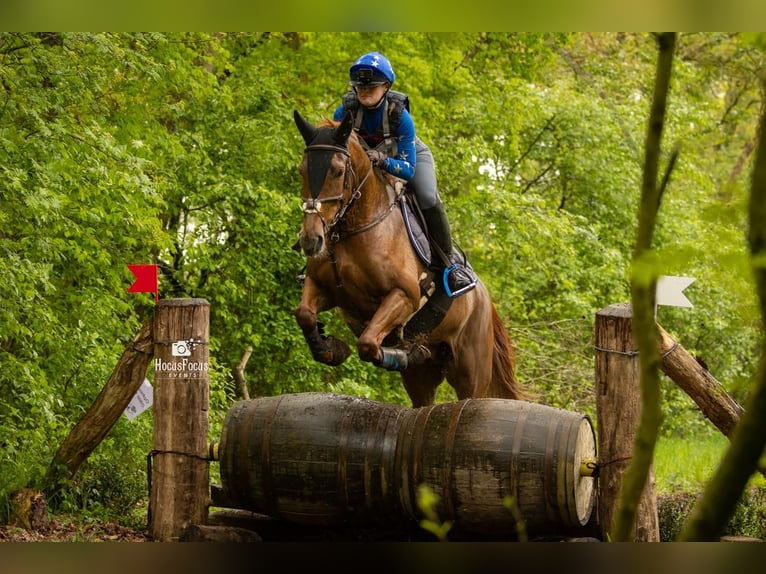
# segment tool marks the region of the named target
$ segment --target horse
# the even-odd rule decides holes
[[[483,282],[479,279],[475,288],[452,300],[440,323],[427,332],[404,338],[406,324],[427,300],[422,291],[423,278],[428,276],[428,267],[416,254],[405,228],[404,217],[397,205],[402,192],[392,185],[392,178],[373,166],[352,127],[352,115],[348,114],[341,122],[323,120],[315,127],[295,110],[294,121],[307,146],[298,169],[302,177],[302,222],[297,245],[306,257],[301,298],[294,315],[315,360],[331,366],[339,365],[352,354],[349,345],[332,335],[326,335],[317,315],[335,308],[357,338],[356,347],[360,360],[398,372],[414,408],[435,404],[437,388],[446,379],[460,399],[487,397],[521,399],[523,394],[515,375],[515,352],[509,335]]]

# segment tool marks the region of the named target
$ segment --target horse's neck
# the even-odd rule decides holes
[[[346,217],[347,223],[354,226],[363,225],[372,221],[388,210],[391,205],[395,200],[395,193],[385,177],[380,175],[375,169],[371,171],[371,163],[360,162],[354,168],[356,175],[356,181],[354,185],[359,187],[353,207],[349,209]]]

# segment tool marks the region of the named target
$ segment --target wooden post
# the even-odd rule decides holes
[[[155,312],[154,333],[154,444],[150,499],[149,533],[155,541],[177,541],[188,524],[206,524],[209,501],[209,463],[207,459],[208,430],[209,380],[208,366],[209,354],[209,303],[203,299],[168,299],[159,301]]]
[[[599,474],[598,519],[604,540],[608,540],[613,518],[618,505],[623,475],[633,451],[635,434],[640,418],[641,405],[639,361],[632,331],[632,307],[627,304],[615,304],[597,312],[595,325],[598,456],[600,463]],[[657,507],[654,473],[650,468],[647,483],[637,509],[634,541],[659,541],[659,521]]]

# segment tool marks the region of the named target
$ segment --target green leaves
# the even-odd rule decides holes
[[[125,264],[161,262],[161,297],[202,297],[211,301],[211,393],[218,411],[237,398],[230,372],[250,344],[254,350],[245,372],[253,396],[312,390],[355,394],[408,405],[397,375],[378,370],[353,356],[335,370],[313,362],[292,314],[300,298],[298,275],[305,260],[290,249],[300,226],[298,163],[304,146],[291,117],[295,108],[314,122],[331,115],[347,86],[348,67],[361,53],[379,48],[392,60],[397,73],[396,88],[409,93],[418,133],[435,153],[440,188],[456,240],[487,285],[518,346],[519,377],[550,404],[586,411],[592,407],[592,317],[607,304],[627,301],[630,273],[647,285],[660,274],[695,276],[694,310],[662,310],[662,324],[707,359],[717,378],[745,391],[759,331],[746,238],[746,193],[759,97],[753,64],[763,57],[757,47],[725,34],[681,34],[665,140],[684,144],[662,206],[652,251],[629,269],[640,189],[641,149],[653,72],[654,43],[647,34],[423,33],[64,33],[55,35],[0,33],[0,396],[0,429],[17,453],[31,428],[37,445],[58,442],[68,425],[98,394],[122,349],[151,311],[152,299],[126,293],[131,280]],[[326,314],[327,330],[353,344],[354,339],[334,312]],[[130,443],[140,460],[148,445]],[[117,442],[131,443],[125,431]]]

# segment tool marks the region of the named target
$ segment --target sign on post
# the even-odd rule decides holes
[[[124,413],[128,420],[132,420],[153,405],[153,389],[149,381],[145,378],[142,384],[125,409]]]

